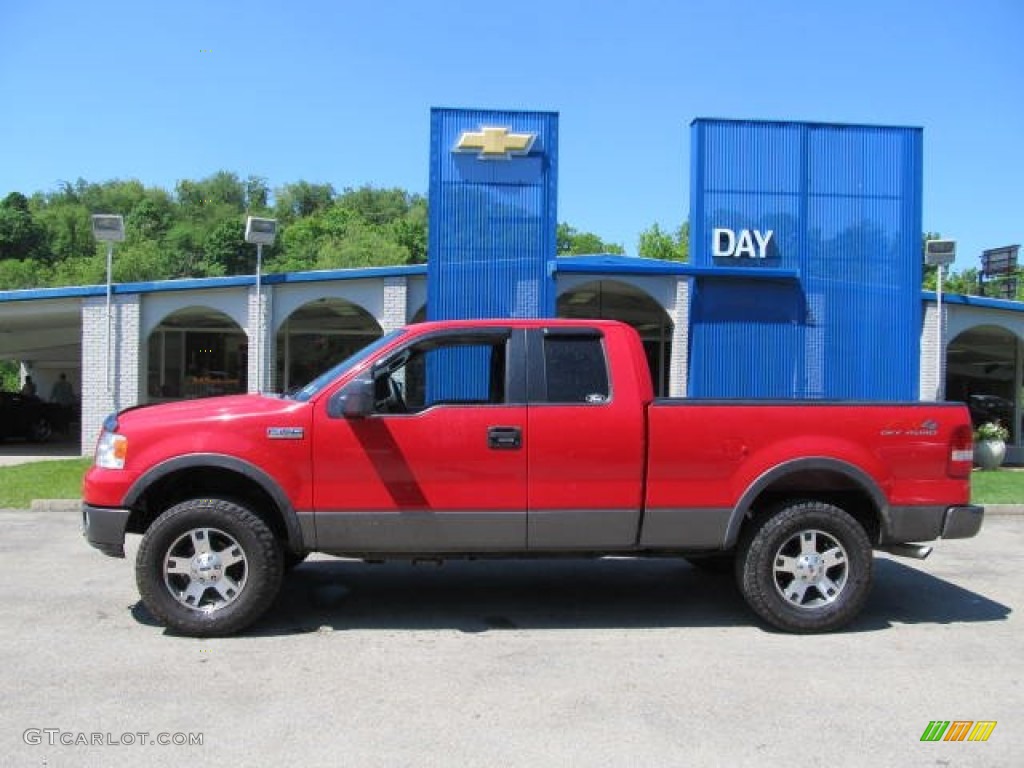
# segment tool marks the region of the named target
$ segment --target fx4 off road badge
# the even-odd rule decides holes
[[[930,419],[918,423],[898,424],[887,427],[880,432],[880,436],[916,436],[933,437],[938,434],[938,423]]]

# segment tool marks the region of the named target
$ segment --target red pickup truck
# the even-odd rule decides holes
[[[109,417],[98,439],[94,465],[84,477],[83,525],[88,542],[109,555],[124,557],[125,533],[143,534],[135,569],[142,599],[152,614],[177,632],[198,636],[228,634],[250,625],[273,603],[286,569],[314,551],[365,559],[556,556],[681,556],[700,566],[732,568],[746,601],[763,620],[786,631],[811,632],[836,629],[857,615],[870,591],[873,548],[922,557],[930,550],[917,542],[976,535],[984,510],[968,503],[973,447],[968,410],[960,404],[655,399],[641,340],[629,326],[609,321],[545,320],[469,320],[417,324],[388,334],[301,389],[283,396],[240,395],[134,408]]]

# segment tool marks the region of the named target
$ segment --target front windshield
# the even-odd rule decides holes
[[[375,341],[326,371],[301,388],[288,395],[293,399],[304,402],[308,400],[344,373],[357,366],[369,357],[398,337],[405,333],[405,329],[398,329],[381,337]]]

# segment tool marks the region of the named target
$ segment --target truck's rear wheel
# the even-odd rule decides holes
[[[872,574],[872,551],[870,542],[862,526],[846,512],[832,505],[820,502],[804,501],[789,504],[776,513],[757,522],[741,540],[736,568],[740,589],[751,608],[768,623],[787,631],[804,633],[828,631],[844,626],[859,613],[869,593]]]
[[[144,536],[137,555],[136,572],[138,587],[144,604],[155,617],[171,629],[190,636],[210,636],[232,634],[251,624],[271,605],[280,587],[283,573],[283,559],[280,546],[268,527],[261,519],[239,504],[220,499],[193,499],[176,505],[160,515]]]

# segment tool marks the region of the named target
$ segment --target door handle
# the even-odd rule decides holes
[[[521,448],[522,442],[522,431],[520,427],[510,426],[493,426],[488,428],[488,447],[497,450],[517,450]]]

